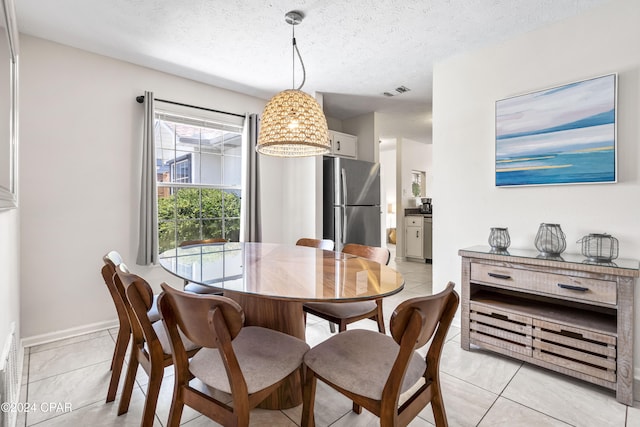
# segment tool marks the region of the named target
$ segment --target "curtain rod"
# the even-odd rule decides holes
[[[157,101],[171,104],[186,107],[198,109],[212,112],[235,116],[245,118],[245,115],[233,113],[202,107],[181,103],[178,102],[154,98],[155,101]],[[144,102],[144,95],[136,96],[136,100],[139,104]]]

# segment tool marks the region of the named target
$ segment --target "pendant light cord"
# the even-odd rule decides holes
[[[295,87],[295,55],[297,54],[299,60],[302,68],[303,73],[303,77],[300,86],[295,89],[300,90],[305,83],[306,79],[306,70],[300,53],[298,49],[295,37],[295,25],[292,24],[292,66],[293,70],[292,74],[293,76],[292,87]]]

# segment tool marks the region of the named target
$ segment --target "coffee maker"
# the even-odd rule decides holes
[[[427,214],[431,214],[432,212],[432,199],[430,198],[421,198],[422,205],[420,207],[420,213]]]

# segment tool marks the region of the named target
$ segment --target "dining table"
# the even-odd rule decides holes
[[[392,295],[401,291],[405,281],[401,274],[390,267],[355,255],[290,244],[247,242],[227,242],[179,247],[163,252],[160,256],[160,265],[171,274],[183,280],[210,287],[237,302],[245,312],[245,326],[260,326],[280,331],[305,340],[305,318],[302,306],[306,302],[350,302],[372,300]],[[282,409],[297,406],[302,402],[300,381],[293,374],[286,383],[264,401],[259,407],[273,409]]]

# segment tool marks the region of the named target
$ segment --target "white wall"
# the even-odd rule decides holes
[[[415,198],[412,194],[412,184],[413,180],[412,171],[418,171],[425,172],[426,184],[426,197],[432,197],[433,180],[432,153],[432,144],[426,144],[403,138],[402,141],[402,201],[403,207],[415,207]]]
[[[134,100],[146,90],[154,91],[156,97],[242,114],[247,112],[260,113],[266,101],[232,92],[28,36],[22,36],[20,96],[21,136],[20,157],[21,303],[22,335],[35,341],[50,339],[106,325],[117,317],[100,274],[102,256],[112,249],[119,250],[133,271],[145,276],[157,288],[162,279],[177,283],[159,268],[142,268],[134,265],[137,251],[137,214],[139,203],[139,170],[143,107]],[[9,214],[0,214],[0,227],[12,227],[15,221]],[[265,188],[271,185],[266,178],[260,181]]]
[[[372,162],[378,162],[378,152],[377,148],[378,144],[378,137],[375,122],[375,113],[370,113],[343,120],[342,125],[343,132],[349,134],[358,136],[357,159]]]
[[[262,232],[262,241],[280,243],[295,243],[299,237],[321,238],[322,213],[321,206],[322,199],[315,197],[322,187],[321,176],[322,166],[317,157],[295,158],[277,158],[262,156],[260,160],[262,210],[261,215],[263,223]]]
[[[449,279],[460,283],[460,261],[457,252],[460,248],[476,245],[486,245],[490,226],[504,226],[509,228],[513,248],[532,248],[536,231],[541,222],[560,223],[567,236],[567,252],[580,253],[576,240],[591,232],[608,232],[620,240],[620,258],[640,258],[640,178],[638,174],[640,159],[640,48],[640,2],[634,0],[612,1],[581,15],[501,44],[437,64],[434,70],[433,124],[434,190],[434,291],[441,290]],[[568,185],[514,188],[496,188],[494,184],[494,103],[498,99],[613,72],[618,72],[618,184]],[[640,327],[635,323],[635,367],[640,367]],[[636,306],[640,296],[637,291]]]
[[[397,183],[397,208],[396,213],[397,235],[396,255],[399,257],[404,257],[404,208],[415,208],[415,197],[412,196],[412,171],[415,170],[426,172],[427,186],[426,190],[427,197],[431,197],[431,184],[433,173],[432,144],[426,144],[418,142],[405,138],[398,138],[397,141]]]
[[[20,332],[19,273],[19,210],[14,209],[12,210],[0,211],[0,354],[2,351],[6,340],[8,336],[11,323],[15,321],[18,340],[20,337]]]
[[[388,210],[389,204],[393,204],[397,212],[396,197],[396,152],[395,140],[391,143],[385,143],[384,149],[381,145],[380,154],[382,198],[382,205],[384,225],[385,228],[396,226],[395,217],[394,213],[390,218]]]

